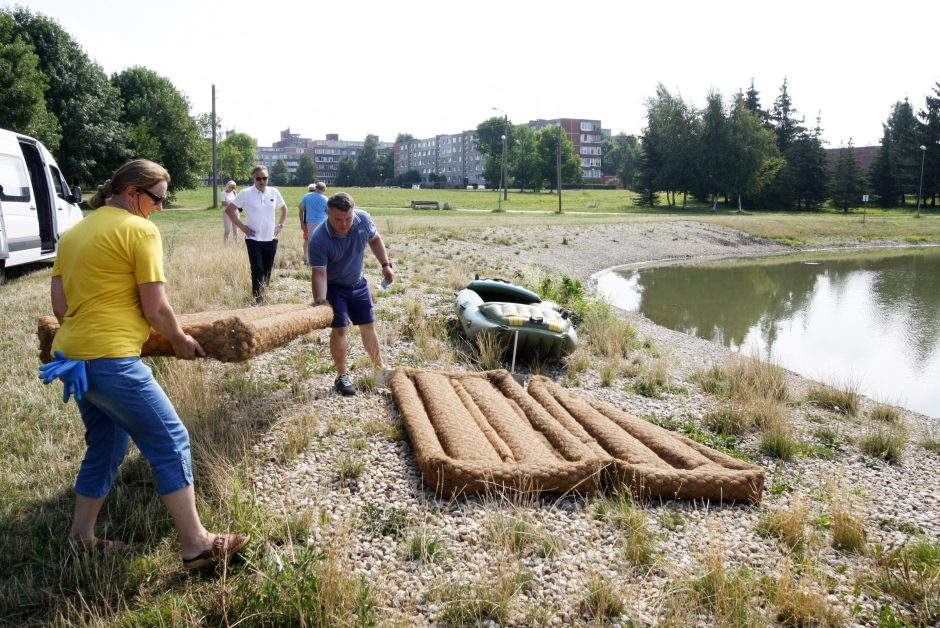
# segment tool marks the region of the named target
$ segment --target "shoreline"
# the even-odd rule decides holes
[[[940,456],[917,445],[917,436],[930,419],[903,409],[900,414],[910,433],[900,465],[881,463],[859,450],[859,438],[874,427],[866,415],[873,403],[864,398],[858,419],[806,404],[802,396],[816,382],[784,370],[791,400],[787,407],[795,437],[813,452],[785,462],[761,453],[759,433],[749,432],[738,438],[735,447],[767,471],[763,504],[750,506],[664,501],[638,506],[652,539],[653,564],[638,571],[623,554],[630,534],[596,513],[597,499],[574,496],[529,496],[517,501],[494,497],[435,498],[423,485],[408,441],[392,435],[398,416],[388,394],[380,390],[345,399],[333,393],[330,373],[310,374],[304,406],[321,418],[308,448],[281,462],[277,451],[285,436],[276,429],[255,447],[258,463],[251,475],[259,500],[283,518],[307,512],[314,521],[307,542],[327,549],[353,575],[374,585],[384,623],[436,626],[449,607],[445,591],[463,587],[478,591],[509,572],[526,574],[529,584],[511,595],[511,623],[551,625],[589,624],[582,604],[593,577],[614,583],[627,606],[618,621],[650,626],[662,620],[672,593],[718,554],[728,570],[746,569],[776,579],[799,563],[802,586],[853,625],[876,626],[884,600],[877,592],[857,584],[872,579],[878,566],[872,554],[853,554],[834,549],[830,540],[833,505],[841,498],[864,523],[868,543],[894,549],[914,538],[940,539]],[[431,234],[397,232],[385,238],[393,257],[402,260],[398,286],[377,301],[386,364],[464,370],[470,365],[454,362],[446,345],[431,351],[402,330],[421,321],[441,321],[453,315],[452,289],[479,272],[512,280],[529,265],[586,281],[598,270],[660,256],[690,262],[708,256],[741,257],[791,253],[793,249],[722,227],[687,221],[586,226],[486,227],[444,238]],[[698,424],[706,413],[722,408],[726,402],[700,390],[690,377],[697,371],[724,363],[732,352],[715,343],[661,327],[644,317],[619,311],[650,344],[648,349],[635,349],[632,358],[640,366],[665,361],[674,389],[654,399],[633,393],[629,369],[619,371],[605,384],[599,360],[570,379],[563,364],[545,364],[543,373],[580,393],[652,421]],[[768,513],[791,510],[805,503],[807,548],[800,557],[757,530]],[[537,543],[509,548],[496,531],[516,525],[555,548],[546,556]],[[415,559],[408,548],[417,536],[438,542],[445,552],[440,560]],[[337,470],[351,458],[363,462],[364,473],[344,480]],[[276,376],[284,367],[265,359],[252,367],[262,378]],[[312,347],[323,360],[328,332],[316,332]],[[894,613],[912,616],[912,606],[891,598]],[[352,341],[350,362],[363,363],[361,343]],[[823,429],[837,440],[828,448],[819,441]],[[400,533],[388,532],[387,522],[406,521]],[[366,276],[378,272],[367,262]]]

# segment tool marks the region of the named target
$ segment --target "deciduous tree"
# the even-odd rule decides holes
[[[742,197],[759,193],[768,183],[774,179],[785,164],[776,145],[774,133],[763,126],[755,114],[747,107],[743,96],[739,93],[731,110],[728,133],[729,141],[729,166],[728,193],[737,196],[739,212],[742,207]]]
[[[372,186],[376,185],[379,179],[380,169],[379,159],[377,150],[378,144],[378,136],[370,134],[366,136],[363,148],[358,152],[355,163],[354,184],[358,186]]]
[[[290,182],[290,176],[288,167],[283,159],[279,158],[270,170],[270,184],[273,186],[287,186]]]
[[[351,186],[354,184],[355,168],[355,163],[350,157],[344,156],[339,161],[337,169],[337,174],[334,181],[334,186]]]
[[[46,109],[55,116],[61,127],[61,141],[55,154],[57,161],[67,175],[84,184],[94,184],[102,182],[128,158],[128,137],[120,118],[122,107],[119,93],[98,65],[90,60],[84,51],[58,23],[43,15],[31,13],[27,8],[17,7],[11,13],[16,25],[15,32],[32,45],[39,62],[39,68],[49,80],[49,87],[45,94]]]
[[[475,135],[475,149],[485,158],[483,175],[488,185],[495,188],[499,185],[501,176],[503,143],[502,136],[506,135],[507,148],[513,143],[513,126],[505,118],[493,116],[478,125]]]
[[[517,125],[512,132],[514,140],[508,157],[509,161],[508,169],[510,177],[520,189],[530,188],[534,193],[542,187],[542,177],[539,163],[538,140],[538,135],[529,125]]]
[[[230,134],[220,142],[218,149],[219,173],[223,179],[241,182],[249,181],[251,171],[256,162],[257,144],[255,139],[248,134],[235,132]]]
[[[195,187],[209,165],[209,155],[196,120],[190,113],[189,101],[168,79],[147,68],[135,66],[114,75],[110,81],[118,89],[124,104],[122,118],[132,137],[131,147],[135,156],[150,159],[163,165],[171,175],[170,191]]]
[[[292,184],[296,186],[307,186],[312,183],[316,183],[317,172],[315,163],[308,154],[304,154],[299,159],[297,168],[294,174]]]
[[[58,120],[47,110],[44,94],[48,87],[48,80],[38,67],[39,61],[31,45],[15,32],[15,22],[9,14],[0,11],[0,95],[0,127],[10,129],[39,139],[52,151],[58,147],[61,136]]]
[[[557,182],[557,166],[558,150],[560,150],[562,184],[581,184],[583,174],[579,158],[574,155],[572,143],[559,125],[550,125],[540,130],[538,134],[538,150],[541,178],[545,186],[554,192]]]

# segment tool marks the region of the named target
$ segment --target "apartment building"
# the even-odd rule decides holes
[[[327,134],[323,140],[309,140],[305,151],[316,163],[318,180],[330,186],[335,182],[339,167],[339,162],[345,157],[349,157],[354,161],[365,144],[365,140],[340,140],[338,134]],[[387,156],[391,154],[393,149],[393,143],[379,141],[377,148],[378,156]]]
[[[431,175],[444,176],[447,182],[460,186],[484,184],[483,172],[484,158],[475,148],[475,131],[465,131],[455,134],[437,135],[431,138],[413,140],[399,144],[394,149],[394,170],[396,177],[410,170],[416,170],[420,175],[423,182],[429,181]]]
[[[609,130],[602,129],[601,120],[563,118],[547,120],[543,119],[533,120],[527,123],[531,128],[538,130],[553,125],[560,125],[573,145],[573,151],[580,160],[585,183],[597,183],[603,177],[602,168],[602,141],[605,134],[609,135]]]
[[[317,179],[330,187],[335,181],[340,160],[346,156],[354,160],[365,144],[364,140],[340,140],[338,134],[327,134],[323,140],[317,140],[302,137],[298,134],[291,133],[289,128],[280,132],[280,139],[268,147],[258,146],[257,151],[258,161],[270,170],[279,158],[284,161],[291,176],[295,173],[301,156],[306,154],[315,162],[317,169]],[[391,155],[393,144],[386,142],[378,142],[377,152],[380,156]]]

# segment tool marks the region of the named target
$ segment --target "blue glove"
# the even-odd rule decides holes
[[[74,394],[76,401],[83,399],[83,393],[88,391],[87,376],[84,361],[70,360],[59,351],[55,351],[56,360],[39,367],[40,374],[39,378],[47,385],[56,379],[61,379],[63,383],[63,403],[67,403],[70,397]]]

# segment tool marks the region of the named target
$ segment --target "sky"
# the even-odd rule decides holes
[[[695,107],[703,107],[709,90],[718,90],[728,99],[754,81],[764,108],[769,110],[786,77],[793,105],[811,126],[820,115],[824,138],[833,148],[852,139],[855,146],[877,145],[893,103],[908,97],[917,111],[940,78],[938,39],[929,34],[940,18],[940,1],[898,0],[888,3],[791,0],[787,2],[662,0],[640,3],[623,0],[513,2],[509,0],[290,1],[209,3],[190,0],[18,0],[27,8],[54,18],[109,75],[139,64],[166,76],[188,97],[194,114],[211,110],[211,85],[216,85],[216,106],[223,128],[249,133],[262,145],[271,145],[285,129],[316,140],[337,132],[341,139],[358,140],[372,133],[389,142],[401,131],[421,138],[473,129],[489,116],[506,114],[513,123],[557,117],[597,119],[614,133],[640,134],[644,126],[645,104],[660,83]]]

